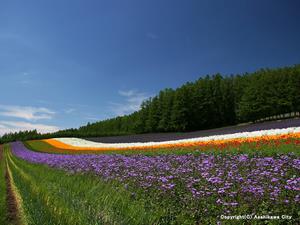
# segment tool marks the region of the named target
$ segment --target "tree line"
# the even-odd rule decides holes
[[[244,122],[256,122],[263,118],[272,118],[272,116],[282,114],[300,112],[300,64],[295,66],[272,69],[262,69],[255,72],[228,76],[223,76],[220,74],[202,77],[193,82],[189,82],[176,89],[167,88],[159,92],[159,94],[144,101],[139,110],[129,115],[121,116],[101,121],[94,123],[90,123],[77,129],[69,129],[50,134],[41,135],[35,132],[9,134],[1,138],[0,142],[4,142],[8,136],[13,136],[20,139],[35,139],[49,137],[87,137],[121,135],[157,132],[183,132],[214,128],[231,125]]]

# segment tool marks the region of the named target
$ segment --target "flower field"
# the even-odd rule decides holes
[[[262,140],[276,140],[284,139],[288,137],[292,137],[296,138],[300,137],[300,128],[296,127],[290,127],[292,128],[277,129],[256,131],[250,132],[245,132],[230,134],[209,136],[207,137],[194,138],[171,141],[156,142],[136,143],[115,143],[111,144],[103,143],[99,143],[77,138],[58,138],[43,140],[46,142],[55,147],[63,149],[74,150],[130,150],[128,149],[135,150],[154,149],[169,148],[196,147],[208,145],[221,145],[226,144],[232,142],[237,142],[241,143],[246,142],[254,142]]]
[[[20,218],[28,224],[232,224],[232,220],[223,219],[235,215],[263,216],[267,215],[281,218],[276,220],[251,219],[251,224],[259,224],[267,222],[274,224],[296,224],[300,222],[299,208],[300,204],[300,141],[299,128],[287,128],[207,137],[166,142],[115,144],[103,144],[72,138],[39,140],[24,142],[14,142],[5,148],[4,155],[13,186],[19,197]],[[234,224],[244,224],[247,220],[236,220]]]
[[[222,135],[218,135],[205,137],[185,139],[173,141],[153,142],[125,143],[117,143],[111,144],[103,143],[99,143],[77,138],[60,138],[29,141],[25,142],[26,146],[30,149],[35,151],[53,153],[65,153],[69,154],[86,153],[93,153],[97,154],[102,153],[135,153],[141,151],[146,154],[152,152],[157,154],[163,150],[167,153],[190,152],[196,151],[225,150],[223,151],[229,150],[230,151],[235,150],[239,152],[242,150],[252,149],[275,148],[282,144],[289,145],[287,144],[292,144],[291,148],[294,149],[294,147],[299,145],[300,134],[300,130],[297,126],[290,128],[265,130],[253,132],[246,132]]]
[[[57,0],[41,1],[0,1],[0,84],[0,225],[300,225],[300,1],[175,1],[171,0],[155,1],[106,1],[102,0],[86,1]]]

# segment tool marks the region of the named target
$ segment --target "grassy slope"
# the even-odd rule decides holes
[[[66,154],[71,153],[70,151],[62,149],[57,148],[51,145],[46,142],[39,140],[34,140],[32,141],[25,141],[24,144],[27,148],[32,150],[35,151],[41,152],[56,153],[64,153]]]
[[[118,184],[103,182],[93,176],[81,175],[69,175],[65,172],[47,167],[42,165],[32,164],[14,157],[9,151],[6,151],[6,156],[11,173],[16,186],[22,198],[23,207],[27,220],[28,224],[123,224],[153,224],[157,219],[160,213],[146,209],[144,200],[141,199],[137,200],[132,199],[131,193],[125,190],[124,187]]]
[[[73,153],[80,154],[95,153],[99,153],[99,151],[89,151],[83,150],[85,151],[76,150],[76,152],[75,152],[72,150],[61,149],[53,146],[48,143],[41,140],[34,140],[30,141],[25,141],[24,144],[27,148],[34,151],[41,152],[57,154],[75,154]]]

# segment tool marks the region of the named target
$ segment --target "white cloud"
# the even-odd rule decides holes
[[[45,119],[52,119],[55,113],[55,112],[47,108],[41,107],[20,106],[7,105],[0,105],[0,115],[8,117],[12,117],[24,119],[30,121],[35,121]]]
[[[22,73],[16,76],[18,77],[16,78],[20,84],[26,86],[32,85],[36,82],[36,78],[35,80],[32,75],[33,75],[32,73],[28,72],[24,72]]]
[[[137,91],[135,90],[129,90],[125,91],[119,90],[118,93],[122,96],[128,97],[133,96],[134,96]]]
[[[132,113],[133,112],[139,110],[142,102],[150,97],[151,96],[145,93],[139,92],[137,90],[133,90],[121,91],[121,90],[117,92],[122,96],[125,97],[125,102],[123,103],[113,103],[115,102],[110,103],[111,105],[111,109],[116,116],[121,116]]]
[[[66,114],[70,114],[76,111],[76,109],[72,108],[67,108],[69,109],[65,109],[64,111]]]
[[[47,125],[43,124],[38,124],[26,122],[16,121],[0,121],[0,136],[6,133],[22,131],[28,130],[32,130],[36,129],[38,132],[43,133],[55,132],[59,130],[60,128],[56,126]]]
[[[145,35],[149,38],[152,39],[158,39],[158,35],[154,33],[150,32],[149,32]]]
[[[85,117],[86,120],[93,121],[100,121],[100,119],[96,117]]]

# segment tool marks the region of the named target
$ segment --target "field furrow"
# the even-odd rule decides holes
[[[6,220],[7,211],[6,202],[6,189],[7,189],[6,185],[5,174],[6,168],[3,151],[3,145],[0,145],[0,224],[5,224]]]

